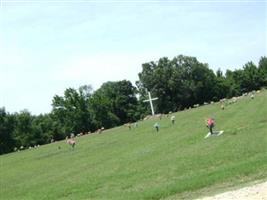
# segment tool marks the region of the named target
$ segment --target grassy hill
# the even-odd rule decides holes
[[[22,200],[27,199],[55,199],[59,200],[96,199],[114,199],[118,200],[133,199],[189,199],[217,192],[232,186],[259,179],[267,179],[267,91],[257,94],[253,100],[248,97],[241,98],[237,103],[226,106],[225,110],[220,110],[220,104],[213,104],[181,112],[175,113],[176,119],[175,125],[171,125],[170,118],[154,119],[140,122],[138,127],[130,130],[126,127],[119,127],[107,130],[103,133],[84,136],[76,139],[77,145],[74,150],[62,141],[32,149],[0,156],[0,198],[5,200],[16,199]],[[216,137],[204,138],[208,131],[203,120],[211,116],[216,119],[216,129],[225,130],[223,135]],[[157,134],[152,125],[157,121],[160,123],[160,130]]]

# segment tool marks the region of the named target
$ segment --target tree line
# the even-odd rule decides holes
[[[38,115],[32,115],[28,110],[24,110],[17,113],[9,113],[4,108],[0,108],[0,154],[8,153],[22,146],[25,148],[36,145],[46,144],[52,140],[59,140],[63,139],[71,133],[77,134],[83,132],[94,132],[102,127],[106,128],[110,128],[139,120],[150,114],[150,108],[148,103],[142,102],[147,98],[147,89],[154,96],[159,98],[154,103],[156,113],[165,113],[178,111],[191,107],[195,104],[203,104],[204,102],[217,101],[223,98],[230,98],[253,90],[257,90],[263,87],[267,87],[267,57],[261,57],[257,66],[252,62],[246,63],[243,68],[232,71],[228,70],[224,73],[219,69],[215,72],[209,68],[208,64],[200,62],[194,57],[179,55],[170,60],[166,57],[161,58],[157,61],[154,61],[142,64],[142,71],[138,74],[139,78],[135,86],[128,80],[106,82],[98,89],[95,92],[90,85],[84,85],[77,89],[71,88],[66,89],[63,96],[55,95],[52,100],[52,110],[50,113]]]

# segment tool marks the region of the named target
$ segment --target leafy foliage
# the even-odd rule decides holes
[[[112,82],[107,82],[102,85],[100,89],[95,92],[90,100],[90,105],[92,109],[94,116],[94,120],[97,124],[98,121],[97,127],[99,128],[103,126],[107,128],[113,127],[119,125],[139,119],[137,115],[136,117],[135,111],[137,107],[138,102],[136,96],[136,89],[132,85],[130,81],[122,80],[124,81]]]
[[[4,108],[1,108],[0,111],[0,154],[6,153],[12,151],[12,149],[15,144],[15,140],[13,135],[12,135],[14,130],[15,124],[15,123],[14,119],[12,115],[7,114]]]
[[[215,92],[213,87],[216,83],[216,77],[212,70],[209,69],[207,64],[199,63],[196,58],[181,55],[170,60],[167,58],[161,58],[158,62],[154,62],[148,63],[143,64],[143,71],[139,74],[140,82],[143,83],[138,85],[140,90],[146,88],[151,91],[153,95],[157,96],[159,99],[156,103],[156,107],[158,112],[162,113],[166,113],[170,111],[174,111],[182,109],[188,107],[192,106],[197,103],[203,103],[214,98],[214,94]]]
[[[61,127],[63,135],[61,136],[66,136],[72,132],[78,133],[83,132],[89,130],[92,125],[92,120],[91,114],[89,111],[89,99],[91,95],[91,86],[81,86],[78,91],[72,88],[66,89],[64,93],[64,98],[57,95],[54,97],[52,105],[53,107],[52,113],[52,117],[57,123]]]

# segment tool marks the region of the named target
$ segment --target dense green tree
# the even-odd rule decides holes
[[[14,132],[15,138],[17,142],[18,140],[17,145],[20,146],[22,146],[21,145],[25,147],[31,146],[34,142],[32,139],[33,139],[33,130],[32,123],[34,119],[34,118],[28,110],[24,110],[19,113],[15,113],[16,122],[16,126]]]
[[[57,139],[61,139],[61,137],[57,137],[57,133],[56,129],[57,127],[51,116],[51,114],[46,114],[44,115],[40,115],[35,117],[32,123],[33,131],[33,140],[32,140],[35,145],[49,143],[51,140],[53,138],[57,140]]]
[[[151,93],[159,98],[155,103],[156,108],[157,112],[166,113],[170,111],[174,111],[188,107],[193,105],[197,103],[202,103],[209,100],[213,99],[215,93],[213,87],[216,82],[216,77],[212,70],[209,69],[207,64],[200,63],[196,58],[180,55],[170,60],[167,58],[161,58],[158,62],[154,62],[146,63],[142,65],[142,71],[139,75],[140,82],[143,83],[138,85],[139,89],[146,88],[151,91]]]
[[[226,84],[229,88],[228,92],[226,93],[226,97],[229,98],[231,97],[240,95],[241,93],[240,83],[239,78],[241,78],[241,72],[240,70],[232,72],[231,70],[227,70],[226,73]]]
[[[121,123],[118,117],[112,113],[111,103],[108,98],[108,97],[104,95],[102,91],[98,90],[93,95],[91,99],[90,97],[90,107],[92,111],[93,115],[93,122],[97,128],[98,129],[102,127],[108,128],[113,127]]]
[[[230,84],[228,83],[226,78],[223,73],[219,68],[216,73],[216,81],[214,85],[213,86],[214,94],[215,98],[213,97],[214,100],[218,100],[226,97],[230,90]]]
[[[109,82],[104,83],[92,96],[90,100],[90,107],[92,111],[94,117],[94,121],[97,125],[98,129],[103,126],[107,128],[122,124],[133,121],[135,121],[140,118],[136,114],[137,104],[138,104],[136,96],[136,88],[132,85],[130,81],[124,80],[123,81]]]
[[[260,81],[259,83],[260,78],[260,74],[258,70],[256,65],[252,62],[249,62],[245,64],[241,73],[242,74],[240,79],[239,79],[241,83],[241,88],[242,92],[247,92],[261,88],[260,87]]]
[[[0,154],[7,153],[11,151],[12,151],[15,146],[15,140],[13,134],[13,133],[15,126],[15,118],[7,113],[6,114],[5,108],[0,108]]]
[[[258,67],[260,79],[259,81],[261,86],[265,86],[266,88],[267,84],[267,57],[261,57],[259,63]]]
[[[59,96],[58,95],[54,96],[52,105],[53,107],[52,113],[52,117],[61,127],[62,134],[57,137],[64,137],[72,132],[76,133],[88,131],[92,129],[93,127],[91,115],[89,108],[89,99],[91,95],[91,86],[82,86],[77,90],[70,88],[66,89],[63,97]]]

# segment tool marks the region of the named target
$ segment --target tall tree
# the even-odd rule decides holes
[[[62,139],[61,137],[58,137],[57,125],[53,119],[52,120],[51,114],[46,114],[44,115],[39,115],[35,117],[32,123],[33,132],[33,136],[32,143],[36,144],[34,145],[49,143],[53,137],[55,140]]]
[[[15,146],[15,140],[13,134],[13,133],[15,126],[15,120],[13,116],[6,113],[5,108],[0,108],[0,154],[7,153],[11,151]]]
[[[216,82],[216,77],[212,70],[209,69],[207,64],[200,63],[196,58],[180,55],[170,60],[167,58],[161,58],[158,62],[154,62],[146,63],[142,65],[143,70],[139,74],[139,78],[141,83],[138,84],[139,90],[144,90],[141,88],[146,88],[151,91],[151,93],[159,98],[155,103],[157,112],[164,113],[171,111],[175,111],[187,107],[191,106],[196,103],[202,103],[213,98],[215,93],[213,86]]]
[[[66,89],[63,97],[59,96],[58,95],[54,96],[52,105],[53,107],[52,113],[52,117],[59,123],[62,128],[62,137],[67,135],[71,132],[79,133],[80,132],[88,131],[94,128],[92,122],[91,114],[89,108],[89,99],[91,95],[91,86],[82,86],[77,90],[70,88]]]
[[[259,79],[260,81],[260,75],[256,66],[253,62],[249,62],[244,65],[241,78],[241,87],[242,91],[247,92],[258,89],[260,88],[260,84]]]
[[[260,79],[259,81],[261,86],[265,86],[266,88],[267,84],[267,57],[261,57],[259,62],[258,67]]]
[[[213,88],[215,92],[216,99],[213,100],[218,100],[229,96],[226,96],[229,94],[230,90],[230,84],[227,80],[222,71],[219,69],[218,71],[217,69],[216,76],[216,82],[213,87]]]
[[[96,122],[98,126],[111,127],[139,119],[136,115],[137,104],[136,92],[136,88],[132,85],[130,81],[122,80],[123,81],[109,82],[105,83],[95,92],[90,100],[90,106],[92,109],[94,117],[94,121]]]
[[[34,118],[28,110],[24,110],[19,113],[17,113],[15,114],[16,120],[16,126],[14,132],[16,141],[18,141],[18,142],[19,147],[21,145],[25,147],[32,145],[33,143],[32,138],[33,140],[33,135],[32,137],[33,131],[32,123],[34,119]]]

